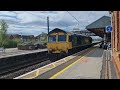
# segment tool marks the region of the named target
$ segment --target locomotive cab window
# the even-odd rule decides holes
[[[66,41],[66,35],[58,35],[58,42],[62,41]]]
[[[53,35],[49,36],[49,38],[48,42],[56,42],[56,35]]]
[[[69,42],[72,42],[72,36],[69,36]]]

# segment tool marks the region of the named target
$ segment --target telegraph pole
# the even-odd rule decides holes
[[[47,21],[48,31],[49,34],[49,17],[47,17]]]

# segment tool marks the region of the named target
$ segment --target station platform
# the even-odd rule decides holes
[[[101,49],[96,48],[90,51],[90,52],[85,55],[84,56],[84,57],[79,59],[75,62],[74,63],[73,65],[72,63],[70,67],[69,65],[67,69],[67,67],[63,70],[52,76],[50,79],[92,79],[90,78],[94,79],[92,78],[96,79],[100,79],[101,72],[102,66],[102,58],[103,50]]]
[[[117,77],[114,65],[113,66],[113,62],[111,56],[111,50],[104,50],[97,47],[99,46],[95,46],[94,49],[93,49],[81,58],[76,61],[62,70],[57,73],[48,79],[117,79]]]
[[[110,51],[106,50],[102,51],[104,50],[100,49],[97,48],[93,50],[86,55],[85,54],[84,58],[82,58],[76,61],[77,62],[73,65],[70,66],[72,67],[67,66],[70,68],[66,69],[67,67],[63,70],[57,73],[51,77],[49,78],[52,79],[117,79],[115,69],[112,62],[110,54]],[[107,60],[110,60],[111,62],[108,64]]]
[[[40,52],[49,51],[47,49],[43,49],[33,50],[19,50],[16,48],[12,48],[8,49],[5,49],[5,52],[0,52],[0,59],[3,58],[15,56],[20,55],[34,53]]]
[[[105,50],[101,48],[99,48],[99,45],[95,45],[95,46],[79,52],[77,53],[62,59],[48,65],[28,73],[28,74],[23,75],[16,79],[118,79],[117,74],[117,72],[112,59],[111,56],[111,50]]]

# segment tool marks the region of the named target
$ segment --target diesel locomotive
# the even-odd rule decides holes
[[[63,55],[67,54],[66,55],[71,52],[81,50],[88,47],[92,44],[92,38],[90,37],[85,36],[81,35],[68,32],[65,31],[61,29],[57,28],[54,29],[48,33],[48,41],[47,46],[49,54],[65,54]]]

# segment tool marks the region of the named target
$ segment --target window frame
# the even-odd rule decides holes
[[[57,36],[55,35],[49,35],[48,37],[48,41],[49,43],[56,42],[57,38]],[[50,37],[53,36],[55,36],[55,41],[50,41]]]
[[[61,42],[66,42],[67,40],[67,35],[58,35],[58,40],[56,41]],[[59,41],[59,36],[65,36],[65,41]]]

